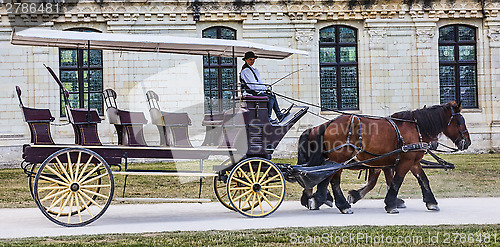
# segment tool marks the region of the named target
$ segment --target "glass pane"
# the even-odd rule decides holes
[[[215,27],[211,28],[208,29],[204,30],[203,29],[202,36],[204,38],[211,38],[216,39],[217,37],[217,28]]]
[[[461,45],[463,46],[459,46],[459,60],[475,60],[475,46],[467,45]]]
[[[454,26],[446,26],[448,27],[443,27],[439,29],[439,41],[454,41]]]
[[[326,109],[324,110],[331,109],[337,109],[336,90],[334,89],[321,89],[320,94],[321,92],[321,107],[324,108]]]
[[[77,71],[61,71],[61,78],[60,78],[64,88],[70,92],[77,92],[79,91],[78,80],[78,76]]]
[[[220,58],[221,60],[221,64],[228,66],[232,66],[234,64],[232,63],[236,61],[236,60],[232,58],[226,57],[222,57]]]
[[[233,95],[232,91],[222,91],[222,103],[223,111],[230,109],[233,107],[233,101],[231,99]]]
[[[352,28],[340,27],[339,30],[339,42],[343,42],[356,43],[356,37],[355,30],[351,29]]]
[[[91,70],[90,73],[90,91],[98,92],[102,92],[102,71],[100,70]],[[89,91],[88,90],[88,81],[87,77],[88,71],[84,71],[84,82],[85,92]]]
[[[226,28],[221,28],[221,37],[220,37],[221,39],[236,40],[236,32],[230,29]]]
[[[90,50],[90,61],[91,61],[90,65],[93,66],[102,66],[102,51],[100,50]],[[87,59],[87,55],[88,51],[87,50],[83,50],[83,67],[88,66]]]
[[[90,94],[91,98],[90,107],[92,109],[97,109],[98,112],[101,116],[103,113],[103,103],[102,94],[100,93],[92,93]],[[87,108],[88,106],[88,94],[84,94],[84,108]]]
[[[218,59],[219,61],[218,57],[212,56],[210,58],[210,66],[214,66],[218,65]],[[208,56],[203,56],[203,58],[204,66],[208,66]]]
[[[473,65],[468,65],[466,66],[460,66],[460,71],[459,69],[460,77],[460,86],[475,86],[476,84],[476,73],[475,66]]]
[[[356,48],[354,47],[340,47],[340,62],[356,62]]]
[[[460,26],[459,25],[458,30],[459,41],[474,41],[475,39],[475,29],[465,26]]]
[[[462,107],[469,108],[473,107],[477,107],[476,100],[476,88],[474,87],[461,87],[460,92],[460,97],[462,101]]]
[[[343,88],[341,89],[342,105],[342,109],[357,109],[358,107],[358,93],[357,88]]]
[[[336,88],[337,82],[337,76],[336,67],[321,67],[320,78],[321,89],[322,88]]]
[[[320,63],[332,63],[336,62],[336,59],[335,48],[331,47],[323,47],[325,48],[320,48]]]
[[[204,71],[204,84],[205,90],[218,90],[217,75],[218,74],[217,71],[219,71],[215,68],[211,68],[210,71],[210,79],[209,77],[208,68],[205,68]]]
[[[440,86],[455,86],[455,67],[451,66],[440,66],[439,75],[440,82]]]
[[[454,55],[454,46],[439,46],[439,60],[442,61],[453,61],[455,60]]]
[[[225,90],[232,90],[233,87],[234,77],[233,69],[231,68],[223,68],[222,71],[222,89]]]
[[[60,65],[61,67],[72,66],[77,66],[77,54],[76,50],[60,50]]]
[[[440,90],[440,103],[443,104],[447,103],[451,101],[455,101],[455,87],[441,87]]]
[[[335,27],[327,27],[329,28],[325,28],[320,31],[320,42],[335,42]]]
[[[348,66],[342,66],[341,69],[341,87],[357,87],[357,69],[355,66],[351,66],[347,67]]]
[[[71,108],[79,108],[79,95],[77,94],[70,94],[68,98]],[[65,105],[64,97],[63,96],[61,92],[61,116],[66,116]]]

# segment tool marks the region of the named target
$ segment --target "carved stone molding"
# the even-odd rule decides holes
[[[416,30],[417,42],[420,43],[430,43],[435,34],[434,35],[434,30],[431,28],[417,28]]]
[[[295,38],[299,45],[309,45],[313,39],[315,31],[310,29],[311,30],[297,30],[295,34]]]
[[[487,35],[490,39],[492,42],[496,42],[500,41],[500,28],[498,27],[492,27],[488,29],[488,33]]]
[[[370,37],[370,44],[381,44],[384,39],[385,39],[387,35],[387,31],[385,30],[380,29],[378,30],[369,30],[368,33]]]

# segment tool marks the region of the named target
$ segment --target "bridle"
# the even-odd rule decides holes
[[[465,146],[466,143],[465,136],[464,134],[468,132],[468,130],[466,127],[464,131],[460,130],[460,126],[463,125],[465,125],[465,120],[463,116],[462,116],[460,112],[454,112],[453,106],[450,107],[452,114],[447,126],[448,127],[449,127],[454,117],[455,118],[456,117],[457,118],[456,123],[457,128],[460,135],[454,140],[453,139],[453,143],[456,143],[461,137],[460,144],[464,146]]]

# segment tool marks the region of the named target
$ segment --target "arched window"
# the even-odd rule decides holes
[[[322,28],[319,33],[320,86],[321,107],[325,110],[331,109],[352,110],[359,109],[358,67],[357,60],[357,30],[350,27],[339,25]]]
[[[90,50],[90,59],[89,58],[87,49],[67,49],[59,48],[59,60],[60,78],[63,85],[69,92],[69,100],[72,108],[87,108],[89,91],[90,89],[90,108],[97,109],[100,115],[103,115],[103,102],[102,98],[103,84],[103,73],[102,50]],[[94,32],[99,32],[95,30],[83,28],[74,28],[67,31]],[[66,116],[63,97],[61,93],[61,116]],[[90,61],[90,85],[88,85],[88,62]]]
[[[222,112],[232,107],[232,103],[230,101],[233,95],[233,82],[235,77],[236,69],[233,65],[237,62],[231,58],[223,57],[210,57],[210,63],[207,56],[203,56],[204,91],[205,99],[205,113],[213,113]],[[211,27],[203,30],[202,35],[203,38],[223,39],[236,40],[236,30],[226,27],[216,26],[218,27]]]
[[[440,103],[446,103],[450,101],[462,101],[462,107],[467,108],[478,108],[477,93],[477,70],[476,35],[476,28],[464,25],[452,25],[439,28],[439,64],[440,98]]]

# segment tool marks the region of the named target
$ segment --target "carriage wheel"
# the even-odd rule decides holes
[[[231,205],[229,199],[227,195],[227,180],[225,181],[220,181],[218,177],[214,177],[213,186],[214,191],[216,197],[221,204],[227,208],[234,211],[235,210]],[[241,207],[243,208],[240,210],[246,211],[251,209],[250,205],[245,207]],[[239,191],[235,191],[235,196],[237,196],[241,194],[243,192]],[[239,206],[240,205],[242,204],[244,199],[240,198],[238,201]],[[226,171],[224,175],[229,176],[230,172],[231,171]],[[237,174],[237,175],[242,176],[241,174]]]
[[[34,179],[33,186],[34,199],[38,207],[47,218],[57,224],[65,226],[82,226],[90,223],[102,216],[112,201],[114,190],[114,180],[109,166],[105,160],[98,154],[90,150],[78,148],[68,148],[56,152],[47,158],[40,167]]]
[[[227,193],[230,204],[234,209],[245,216],[254,217],[264,217],[274,212],[280,205],[284,199],[285,191],[285,181],[283,176],[278,167],[267,159],[257,158],[251,158],[242,161],[234,167],[229,175],[227,185]],[[243,210],[247,208],[250,210]]]

